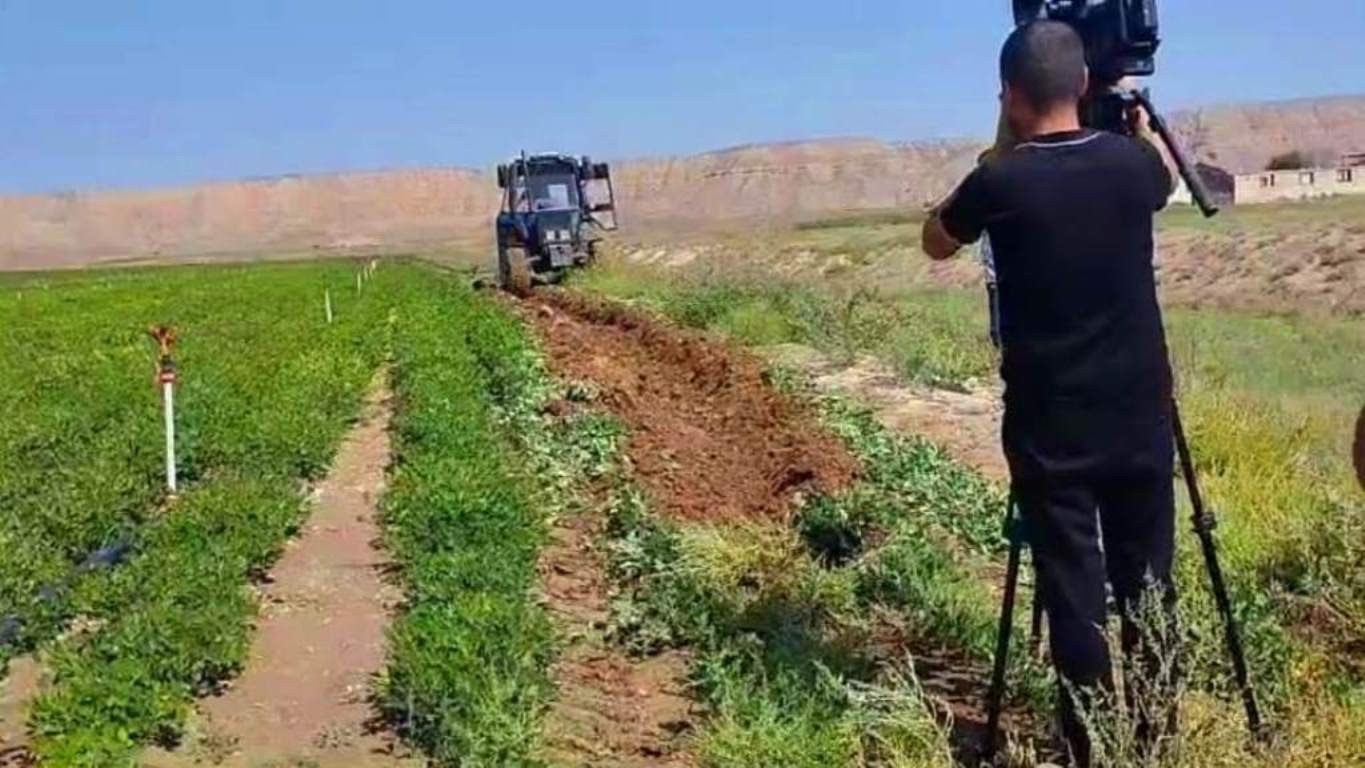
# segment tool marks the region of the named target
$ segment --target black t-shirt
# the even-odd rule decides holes
[[[1088,408],[1163,403],[1170,398],[1171,378],[1154,274],[1154,213],[1166,205],[1173,181],[1157,150],[1145,142],[1109,133],[1085,130],[1045,135],[1021,145],[970,174],[940,216],[945,230],[961,243],[972,243],[988,232],[998,281],[1003,358],[1002,372],[1010,406],[1074,403]]]

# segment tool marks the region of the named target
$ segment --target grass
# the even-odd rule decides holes
[[[670,525],[651,515],[639,491],[626,481],[615,489],[609,528],[610,571],[624,593],[613,609],[617,638],[641,652],[686,645],[697,653],[693,676],[710,715],[693,748],[701,765],[719,768],[758,766],[952,765],[947,736],[930,709],[909,662],[883,664],[868,654],[869,626],[859,612],[856,575],[852,569],[831,570],[822,567],[793,530],[762,524],[716,527]]]
[[[259,268],[171,269],[29,281],[0,296],[0,311],[7,323],[4,387],[9,418],[0,439],[0,492],[12,511],[2,526],[12,546],[4,548],[3,595],[24,629],[8,653],[41,646],[52,682],[33,704],[30,720],[37,755],[51,766],[132,766],[138,747],[150,741],[174,741],[193,697],[231,676],[244,663],[255,603],[247,588],[248,577],[266,567],[303,514],[298,482],[321,475],[383,352],[374,328],[380,307],[374,292],[346,295],[354,264],[312,265]],[[178,415],[184,494],[172,503],[162,497],[159,408],[151,381],[153,349],[140,335],[149,323],[170,321],[181,331]],[[128,565],[110,572],[77,567],[86,550],[126,537],[135,547]],[[320,311],[278,315],[280,305],[313,306],[329,284],[338,298],[339,320],[327,327]],[[81,621],[54,642],[54,635],[75,616]]]
[[[1269,758],[1291,765],[1313,765],[1322,755],[1359,755],[1365,724],[1354,707],[1365,687],[1357,650],[1364,641],[1365,505],[1348,467],[1347,446],[1355,413],[1365,396],[1365,319],[1277,316],[1222,310],[1176,308],[1167,313],[1184,414],[1205,490],[1222,523],[1218,533],[1261,692],[1296,745]],[[706,329],[750,345],[797,343],[817,348],[838,363],[869,354],[891,364],[906,380],[964,388],[991,377],[995,359],[986,340],[984,302],[972,292],[878,289],[836,279],[821,283],[769,269],[766,253],[747,266],[711,262],[665,273],[610,261],[580,281],[581,287],[639,303],[693,327]],[[982,649],[988,625],[972,567],[941,567],[991,539],[990,515],[980,514],[913,533],[894,532],[868,562],[886,562],[889,571],[867,581],[879,599],[919,610],[915,623],[964,647]],[[1221,635],[1192,539],[1184,536],[1180,572],[1187,626],[1196,640],[1191,657],[1202,731],[1191,753],[1213,761],[1212,746],[1236,730],[1214,724],[1237,720],[1236,707],[1229,707]],[[857,529],[878,517],[862,508],[826,504],[808,509],[806,533],[843,559],[875,535]],[[792,236],[801,242],[887,226],[832,222]],[[1275,212],[1257,210],[1238,217],[1238,226],[1278,226]],[[1216,763],[1228,764],[1227,754],[1250,765],[1261,759],[1242,749],[1217,755]],[[1290,207],[1289,216],[1322,217],[1322,209]],[[912,470],[892,464],[891,476],[909,475]],[[1162,226],[1181,226],[1177,211]],[[922,477],[906,485],[921,488]]]
[[[1300,231],[1309,226],[1337,225],[1352,221],[1360,222],[1365,211],[1365,201],[1358,196],[1340,196],[1325,199],[1227,207],[1214,219],[1204,218],[1194,206],[1173,205],[1159,217],[1159,226],[1164,230],[1192,230],[1204,232],[1250,234]]]
[[[986,339],[986,321],[976,297],[966,292],[918,290],[892,295],[865,289],[830,291],[808,282],[766,278],[751,273],[686,275],[664,274],[645,268],[615,263],[582,276],[578,284],[586,290],[634,302],[666,315],[685,326],[722,333],[742,343],[758,346],[792,343],[809,345],[844,363],[866,354],[881,357],[907,378],[957,388],[990,375],[996,358]]]
[[[966,662],[985,668],[995,629],[995,601],[982,577],[1004,509],[1002,494],[920,439],[891,436],[865,412],[833,398],[820,403],[827,422],[864,462],[864,481],[843,495],[808,499],[790,527],[757,521],[710,525],[668,523],[654,516],[626,472],[615,477],[607,531],[610,572],[623,594],[613,607],[614,636],[639,654],[682,645],[698,653],[694,674],[710,715],[695,747],[701,764],[709,766],[953,765],[945,717],[916,681],[914,656],[901,656],[904,648],[952,648]],[[1035,705],[1049,700],[1045,678],[1022,657],[1016,658],[1016,678]]]

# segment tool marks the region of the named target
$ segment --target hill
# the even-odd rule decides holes
[[[360,248],[391,249],[462,246],[486,242],[488,221],[497,208],[497,191],[488,175],[471,170],[434,168],[216,183],[165,190],[88,192],[0,198],[0,269],[39,269],[121,261]],[[969,168],[982,142],[963,140],[895,144],[869,139],[833,139],[747,146],[685,157],[638,160],[616,164],[617,187],[625,222],[634,228],[673,227],[687,229],[752,220],[787,222],[849,211],[918,207],[942,195]],[[1178,114],[1174,121],[1201,158],[1240,173],[1258,169],[1273,155],[1295,148],[1330,155],[1365,150],[1365,95],[1250,105],[1213,107]]]

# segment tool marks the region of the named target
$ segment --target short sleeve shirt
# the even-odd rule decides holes
[[[971,172],[940,216],[944,229],[959,242],[972,243],[988,233],[998,285],[1003,353],[1002,373],[1010,402],[1045,400],[1094,404],[1170,398],[1171,377],[1153,270],[1154,213],[1165,206],[1173,181],[1159,153],[1146,142],[1104,132],[1084,130],[1041,136]]]

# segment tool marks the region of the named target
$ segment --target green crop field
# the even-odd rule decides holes
[[[132,765],[141,746],[175,741],[195,698],[232,677],[245,664],[256,607],[248,581],[264,572],[303,517],[302,482],[319,479],[383,361],[393,359],[396,390],[407,405],[398,422],[401,460],[389,509],[389,534],[411,596],[411,609],[395,628],[385,705],[435,757],[477,754],[490,765],[527,752],[544,688],[546,629],[525,594],[540,533],[501,456],[486,451],[497,438],[493,412],[515,412],[528,361],[525,337],[515,322],[440,272],[408,265],[387,266],[357,291],[355,263],[123,271],[16,278],[0,296],[5,419],[0,434],[0,496],[6,508],[0,550],[0,613],[13,628],[3,658],[37,650],[50,679],[28,712],[35,751],[46,765]],[[145,330],[156,322],[177,328],[180,495],[169,499],[164,488],[159,391],[153,384],[155,349]],[[86,566],[88,554],[114,544],[130,546],[126,561],[112,568]],[[446,568],[450,557],[468,557],[469,582]],[[337,321],[325,322],[324,290],[331,293]],[[451,516],[450,498],[470,499],[462,515]],[[479,539],[489,543],[486,555],[470,547]],[[465,666],[452,659],[464,647]]]

